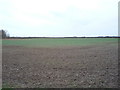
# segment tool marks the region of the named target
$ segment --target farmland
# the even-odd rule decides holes
[[[8,40],[10,39],[6,40],[3,40],[3,45],[19,46],[25,46],[30,47],[28,46],[33,47],[57,47],[61,46],[59,47],[66,46],[85,46],[102,44],[112,42],[116,42],[119,40],[115,38],[41,38],[41,39],[39,38],[37,39],[14,39],[10,40],[12,39]]]
[[[118,80],[117,74],[118,76],[118,39],[116,38],[39,38],[35,39],[4,39],[2,40],[3,54],[2,64],[3,72],[2,70],[3,87],[24,88],[28,87],[29,88],[49,88],[53,87],[57,88],[61,87],[66,88],[82,88],[86,87],[87,88],[91,87],[94,88],[99,87],[97,88],[104,87],[113,88],[118,87],[117,78]]]

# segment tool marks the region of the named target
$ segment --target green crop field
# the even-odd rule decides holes
[[[6,45],[19,46],[35,47],[57,47],[61,46],[59,47],[64,46],[81,46],[96,45],[108,43],[117,43],[118,41],[118,39],[116,38],[38,38],[36,39],[6,39],[2,40],[2,45]]]

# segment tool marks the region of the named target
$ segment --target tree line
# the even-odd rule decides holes
[[[10,35],[7,31],[2,29],[1,31],[0,29],[0,39],[3,38],[1,39],[10,38],[17,38],[15,39],[19,38],[17,39],[23,39],[36,38],[120,38],[119,36],[105,36],[91,37],[84,37],[86,36],[82,37],[76,37],[78,36],[69,37],[10,37]]]

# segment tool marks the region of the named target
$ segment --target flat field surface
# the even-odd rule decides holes
[[[25,87],[34,88],[62,88],[60,87],[69,88],[90,88],[88,87],[97,88],[106,88],[104,87],[111,88],[118,87],[118,39],[112,38],[77,38],[55,39],[46,39],[42,38],[44,39],[24,39],[16,40],[18,39],[8,40],[3,40],[3,49],[2,66],[3,72],[2,70],[3,87],[10,87],[27,88]]]
[[[118,39],[116,38],[39,38],[37,39],[7,39],[2,41],[2,43],[3,45],[18,46],[34,47],[61,47],[66,46],[64,47],[71,46],[86,46],[100,44],[108,43],[111,42],[109,43],[113,42],[113,43],[118,41]]]

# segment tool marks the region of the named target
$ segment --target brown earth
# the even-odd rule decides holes
[[[103,45],[84,47],[73,47],[53,48],[30,48],[15,46],[3,46],[3,57],[2,66],[3,72],[2,70],[3,87],[16,87],[20,88],[20,87],[24,88],[28,87],[29,88],[79,88],[90,88],[88,87],[97,88],[117,88],[118,86],[118,81],[117,83],[118,75],[118,49],[117,44],[108,44],[110,45],[105,44],[107,45]]]

